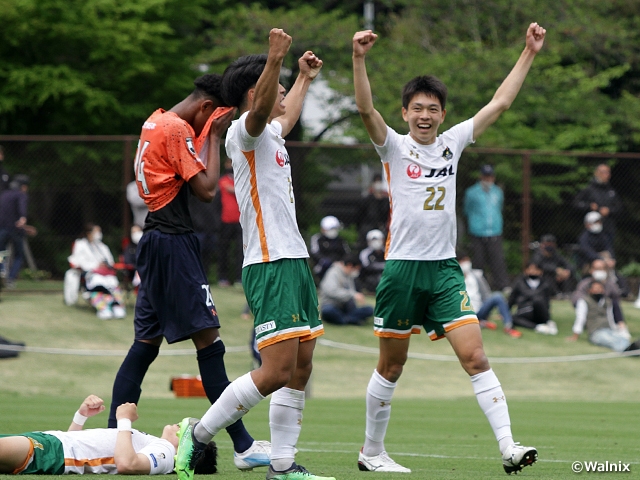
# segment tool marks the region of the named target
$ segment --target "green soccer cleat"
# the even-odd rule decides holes
[[[298,465],[294,462],[289,469],[281,472],[272,470],[274,469],[270,465],[266,476],[266,480],[336,480],[335,477],[323,477],[314,475],[309,472],[302,466]]]
[[[179,430],[177,434],[179,440],[177,452],[175,458],[175,465],[174,469],[177,474],[179,480],[193,480],[195,465],[203,453],[206,445],[202,444],[193,438],[193,429],[200,419],[192,418],[184,418],[179,424]]]

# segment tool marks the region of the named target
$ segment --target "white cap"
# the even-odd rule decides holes
[[[370,241],[374,239],[384,239],[384,235],[380,230],[376,229],[369,231],[366,236],[366,241]]]
[[[329,230],[333,229],[340,228],[340,223],[338,219],[334,216],[325,216],[321,221],[320,225],[322,230]]]
[[[597,222],[601,220],[601,218],[602,218],[600,213],[595,211],[590,211],[592,212],[587,213],[584,218],[584,223],[587,224],[592,224]]]

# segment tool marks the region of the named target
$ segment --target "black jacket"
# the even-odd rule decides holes
[[[610,211],[609,215],[603,218],[603,231],[609,235],[613,234],[615,227],[615,217],[619,214],[622,209],[622,203],[618,195],[609,183],[603,184],[598,182],[594,179],[589,185],[576,196],[573,203],[574,207],[581,211],[583,216],[588,212],[592,210],[590,205],[593,203],[597,204],[598,208],[603,207],[607,207]]]
[[[539,286],[535,289],[531,288],[526,281],[526,275],[521,275],[516,280],[509,298],[508,304],[510,309],[514,305],[520,307],[526,304],[532,304],[535,302],[543,302],[548,308],[553,291],[553,288],[544,277],[541,277]]]

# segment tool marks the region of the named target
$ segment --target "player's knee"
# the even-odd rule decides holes
[[[460,361],[462,365],[466,372],[470,375],[474,375],[485,371],[490,368],[488,360],[484,351],[482,348],[477,348],[465,354],[464,356],[460,357]]]

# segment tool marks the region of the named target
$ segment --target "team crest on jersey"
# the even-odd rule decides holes
[[[449,147],[446,147],[444,151],[443,152],[442,157],[446,159],[446,160],[450,160],[453,158],[453,154]]]
[[[282,151],[278,150],[277,149],[276,156],[276,161],[280,167],[283,167],[290,164],[290,159],[288,153],[283,153]]]
[[[418,178],[421,176],[422,172],[421,167],[416,164],[413,163],[409,164],[406,171],[408,176],[413,179]]]
[[[193,139],[191,137],[187,137],[186,140],[187,147],[189,151],[193,156],[197,156],[197,154],[193,143]]]

